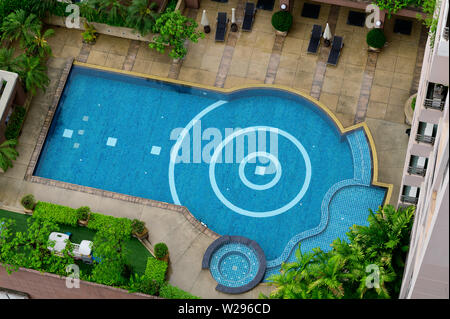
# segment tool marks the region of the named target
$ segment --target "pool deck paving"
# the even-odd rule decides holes
[[[189,43],[187,56],[177,64],[167,55],[149,49],[147,43],[104,35],[100,35],[95,45],[82,44],[80,31],[54,27],[56,34],[49,41],[55,56],[48,61],[50,84],[46,92],[40,92],[34,97],[23,128],[18,147],[19,157],[12,168],[0,175],[0,209],[21,210],[20,199],[24,194],[33,193],[37,199],[74,207],[89,205],[93,211],[122,217],[137,218],[144,221],[149,229],[151,243],[164,242],[168,245],[170,253],[169,282],[202,298],[257,298],[260,292],[267,294],[274,288],[263,283],[245,294],[233,295],[221,293],[215,290],[216,283],[208,271],[200,269],[203,253],[214,239],[208,234],[192,225],[183,214],[175,211],[27,181],[24,177],[67,59],[74,58],[81,62],[212,86],[230,88],[248,84],[274,84],[286,86],[316,97],[332,111],[345,127],[361,121],[366,122],[374,138],[379,164],[378,181],[394,184],[391,205],[397,201],[408,140],[405,131],[409,126],[404,123],[403,105],[415,88],[421,67],[425,34],[420,22],[414,21],[411,35],[392,34],[394,19],[385,21],[385,31],[389,44],[379,53],[368,53],[365,38],[368,29],[345,24],[349,8],[321,4],[319,19],[302,18],[300,14],[304,1],[295,1],[293,11],[294,23],[287,37],[276,36],[270,22],[272,11],[257,10],[252,32],[231,32],[229,24],[225,42],[214,42],[216,12],[227,12],[231,19],[231,7],[237,8],[238,25],[242,16],[243,0],[230,0],[227,4],[203,0],[198,10],[187,9],[185,13],[200,22],[202,10],[206,8],[212,31],[197,43]],[[312,24],[324,24],[328,21],[335,21],[333,33],[344,37],[345,44],[337,66],[326,66],[327,49],[321,44],[318,55],[306,54]],[[275,7],[279,7],[279,0],[275,0]]]

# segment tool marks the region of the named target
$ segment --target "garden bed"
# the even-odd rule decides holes
[[[139,240],[135,238],[132,238],[125,244],[129,252],[130,252],[127,259],[129,263],[139,275],[144,275],[147,263],[147,259],[152,256],[145,246],[142,245]],[[70,241],[78,244],[83,240],[88,240],[93,241],[96,231],[83,227],[58,224],[62,233],[69,232],[72,234]],[[12,219],[15,220],[16,224],[13,229],[14,233],[18,231],[23,232],[27,230],[27,221],[31,216],[23,214],[0,210],[0,218]],[[79,263],[82,269],[88,270],[92,266]]]

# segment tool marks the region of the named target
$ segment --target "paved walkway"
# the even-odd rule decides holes
[[[366,29],[347,25],[346,21],[349,9],[341,6],[338,11],[329,5],[322,4],[318,19],[303,18],[300,14],[304,1],[295,1],[293,11],[294,23],[286,38],[276,37],[270,21],[273,12],[258,9],[252,31],[232,33],[229,28],[227,43],[214,42],[217,12],[227,12],[231,19],[231,7],[237,8],[238,22],[242,15],[242,0],[230,0],[225,4],[212,1],[203,1],[199,10],[188,10],[187,14],[200,22],[202,10],[206,8],[212,31],[201,41],[189,44],[188,56],[180,63],[174,63],[168,56],[149,49],[147,43],[101,35],[94,46],[82,45],[80,31],[57,28],[55,36],[49,40],[55,56],[48,61],[51,83],[46,93],[41,92],[34,98],[23,129],[18,148],[20,155],[13,168],[0,175],[0,206],[12,209],[20,209],[19,199],[25,194],[33,193],[38,199],[75,207],[86,205],[101,213],[143,219],[150,230],[150,240],[153,244],[162,241],[167,242],[171,255],[170,282],[194,294],[207,298],[256,298],[260,292],[268,293],[272,288],[262,284],[248,293],[237,296],[223,294],[215,291],[215,282],[208,271],[201,270],[201,258],[206,248],[212,241],[211,237],[194,227],[181,213],[80,192],[25,181],[24,176],[66,59],[73,57],[83,62],[158,76],[174,78],[196,83],[229,88],[245,84],[270,83],[291,87],[306,93],[317,92],[316,97],[328,107],[346,127],[358,121],[366,121],[375,140],[379,163],[379,181],[395,184],[391,204],[397,201],[408,138],[404,131],[408,127],[404,122],[403,105],[414,86],[414,72],[420,66],[424,34],[420,22],[414,21],[412,34],[408,36],[392,33],[394,19],[387,20],[384,27],[389,43],[375,58],[367,52],[365,41]],[[320,82],[316,76],[321,65],[319,56],[305,54],[313,24],[325,24],[331,15],[335,21],[333,33],[344,37],[345,46],[337,66],[320,68]],[[280,5],[276,0],[275,7]]]

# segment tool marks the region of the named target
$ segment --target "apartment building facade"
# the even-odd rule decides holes
[[[416,205],[415,219],[412,231],[410,249],[404,274],[400,298],[449,298],[449,161],[449,100],[448,96],[449,76],[449,29],[448,20],[449,0],[437,0],[435,15],[438,21],[435,37],[429,36],[424,56],[420,82],[418,90],[403,174],[402,182],[398,202],[398,206]]]

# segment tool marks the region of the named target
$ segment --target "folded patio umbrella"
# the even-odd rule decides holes
[[[326,40],[331,40],[332,38],[332,36],[329,25],[327,22],[323,35],[323,38]]]
[[[206,10],[203,10],[201,21],[201,25],[204,26],[209,26],[209,21],[206,14]]]

